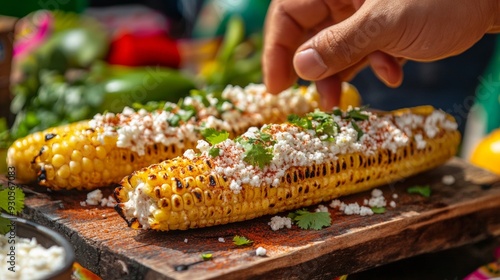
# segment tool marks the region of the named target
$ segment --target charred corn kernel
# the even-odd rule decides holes
[[[317,95],[314,86],[304,88],[287,90],[278,95],[267,94],[264,85],[250,85],[245,88],[228,86],[224,91],[221,98],[213,94],[186,97],[180,105],[171,103],[165,105],[165,110],[160,109],[149,112],[142,110],[135,111],[127,107],[121,114],[96,115],[93,119],[36,133],[15,141],[8,151],[8,163],[16,168],[17,178],[21,183],[38,181],[40,185],[55,189],[92,189],[118,183],[125,176],[136,170],[167,159],[182,155],[186,150],[196,148],[197,140],[202,138],[200,131],[207,127],[228,131],[233,138],[246,131],[247,127],[260,126],[266,123],[285,121],[289,114],[303,115],[317,107]],[[200,171],[195,165],[187,165],[175,172],[187,177]],[[56,180],[60,173],[64,179],[69,179],[70,185],[62,185],[66,180]],[[47,176],[45,171],[50,168],[54,170],[54,176]],[[188,190],[180,189],[172,191],[182,194]],[[94,179],[88,180],[82,178],[82,172],[86,172],[85,176]],[[199,182],[188,181],[190,186]]]
[[[456,123],[452,117],[443,112],[428,106],[424,106],[379,114],[356,110],[345,112],[334,111],[332,115],[316,112],[308,115],[305,119],[310,121],[312,127],[301,127],[299,122],[266,125],[259,129],[250,129],[237,140],[227,140],[215,145],[222,153],[214,157],[209,154],[210,146],[203,148],[198,156],[174,158],[142,169],[123,179],[120,186],[114,190],[118,203],[115,208],[131,227],[160,230],[168,230],[196,228],[246,220],[261,216],[308,206],[341,196],[363,191],[427,170],[443,163],[456,153],[460,138]],[[250,145],[263,145],[259,149],[268,155],[265,164],[259,165],[250,160],[245,150]],[[195,165],[197,174],[182,171]],[[325,136],[326,125],[331,125],[331,134]],[[332,120],[339,126],[336,133],[333,128]],[[158,186],[162,189],[154,194]],[[156,176],[153,183],[150,178]]]

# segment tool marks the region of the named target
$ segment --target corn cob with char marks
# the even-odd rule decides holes
[[[250,85],[244,88],[228,86],[221,95],[197,93],[185,98],[180,104],[167,103],[160,109],[150,111],[143,109],[137,111],[127,108],[120,114],[111,114],[97,115],[91,120],[50,129],[27,136],[14,142],[8,151],[7,162],[16,168],[18,182],[22,183],[37,182],[41,185],[55,190],[64,189],[72,189],[87,190],[119,183],[122,178],[133,171],[160,161],[182,155],[185,150],[194,148],[197,140],[201,138],[200,130],[205,128],[225,129],[233,136],[243,133],[249,126],[259,126],[269,122],[284,122],[288,114],[304,114],[317,108],[317,94],[313,86],[287,90],[278,95],[267,94],[264,85]]]
[[[201,154],[188,151],[182,156],[143,168],[124,178],[120,186],[114,190],[118,203],[115,208],[131,227],[166,231],[180,229],[198,228],[246,220],[261,216],[299,208],[330,200],[337,197],[370,189],[432,168],[445,162],[456,153],[460,138],[456,123],[452,117],[429,106],[422,106],[378,115],[355,109],[344,112],[335,109],[331,115],[317,111],[305,117],[290,117],[289,123],[265,125],[260,129],[252,128],[235,140],[227,140],[211,145],[202,140],[197,146]]]

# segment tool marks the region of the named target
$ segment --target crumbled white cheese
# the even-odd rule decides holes
[[[35,238],[30,239],[26,238],[14,237],[14,239],[10,239],[10,236],[0,235],[0,279],[44,279],[49,274],[59,269],[64,265],[65,253],[63,248],[59,246],[53,246],[46,248],[39,244]],[[12,254],[15,254],[14,261],[10,263]],[[15,240],[15,243],[9,242]],[[15,247],[15,251],[11,250]]]
[[[188,243],[188,239],[186,237],[184,240],[184,243]]]
[[[107,198],[103,197],[103,192],[99,189],[97,189],[88,193],[87,192],[87,197],[85,201],[80,201],[80,206],[84,207],[88,205],[99,205],[102,207],[114,207],[117,203],[115,199],[112,195],[108,196]]]
[[[414,139],[416,143],[416,148],[420,150],[425,148],[427,143],[423,138],[422,134],[416,134],[414,137]]]
[[[267,250],[266,249],[262,247],[258,247],[256,250],[256,255],[259,256],[266,256],[267,252]]]
[[[383,192],[379,189],[373,189],[371,192],[371,196],[374,198],[379,197],[383,195]]]
[[[455,177],[451,175],[444,175],[442,178],[442,183],[446,185],[453,185],[455,182]]]
[[[396,208],[396,202],[394,201],[390,201],[389,205],[393,208]]]
[[[223,243],[225,243],[225,239],[223,237],[219,237],[218,240],[218,242]]]
[[[287,217],[276,216],[272,217],[270,222],[268,223],[273,231],[276,231],[285,227],[290,229],[292,226],[292,222],[291,218]]]
[[[362,216],[366,216],[373,215],[374,213],[372,209],[370,208],[365,206],[361,206],[360,209],[359,215]]]
[[[349,215],[359,214],[360,212],[360,207],[358,203],[351,203],[346,205],[343,211],[344,211],[344,214]]]
[[[329,207],[336,209],[334,208],[340,208],[340,207],[342,204],[343,203],[339,200],[338,199],[334,199],[334,201],[333,199],[329,205]]]
[[[282,115],[297,114],[301,115],[310,111],[317,106],[314,96],[310,93],[306,95],[302,93],[303,89],[290,89],[277,95],[269,94],[264,85],[249,85],[244,88],[237,86],[227,86],[222,93],[223,101],[216,98],[212,92],[205,97],[210,102],[208,107],[199,100],[189,96],[183,99],[183,106],[173,103],[168,103],[164,106],[171,110],[159,110],[151,112],[141,109],[136,112],[132,109],[127,107],[119,114],[108,113],[104,115],[98,113],[89,123],[90,127],[99,132],[98,139],[103,143],[108,136],[116,139],[117,147],[126,148],[136,152],[141,156],[145,154],[146,147],[155,143],[160,143],[164,145],[175,145],[182,149],[186,141],[196,141],[199,136],[198,131],[204,128],[212,128],[229,131],[233,129],[237,131],[249,126],[256,125],[276,114]],[[180,116],[190,116],[186,106],[194,110],[194,116],[178,124],[172,125],[168,122]],[[307,92],[316,91],[312,86]]]
[[[397,199],[398,198],[398,194],[397,193],[393,193],[392,197],[393,199]]]
[[[185,157],[190,160],[193,160],[195,158],[196,154],[193,149],[189,149],[185,151],[183,155]]]
[[[327,207],[323,205],[318,205],[318,207],[314,210],[317,212],[329,212]]]
[[[86,201],[85,201],[87,205],[99,205],[99,204],[103,197],[102,191],[99,189],[97,189],[88,193],[87,192],[87,197]]]
[[[145,186],[144,182],[139,182],[136,188],[128,192],[129,200],[125,202],[123,207],[124,211],[123,213],[125,217],[136,217],[144,230],[150,228],[149,219],[149,215],[158,209],[156,204],[152,200],[143,190]]]

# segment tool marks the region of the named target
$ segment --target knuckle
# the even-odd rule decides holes
[[[347,61],[350,61],[352,53],[352,50],[350,45],[343,34],[336,30],[326,29],[321,32],[314,38],[312,43],[314,48],[318,50],[325,55],[324,60],[330,60],[333,58],[337,59],[341,58]]]

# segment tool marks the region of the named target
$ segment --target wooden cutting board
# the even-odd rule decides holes
[[[388,201],[396,201],[396,208],[387,207],[386,213],[369,216],[348,216],[330,208],[333,224],[319,231],[294,228],[272,231],[268,223],[271,217],[267,216],[250,221],[202,229],[184,231],[158,232],[130,229],[112,208],[97,206],[81,206],[80,202],[86,200],[86,192],[69,191],[63,192],[48,192],[44,189],[34,186],[24,187],[27,194],[24,215],[28,218],[64,234],[74,246],[78,262],[98,274],[104,279],[244,279],[268,278],[279,279],[331,279],[335,276],[352,273],[423,253],[432,252],[482,240],[488,237],[500,235],[500,181],[498,177],[456,158],[438,168],[380,188]],[[429,183],[433,193],[429,198],[407,193],[407,187]],[[183,271],[176,271],[176,266],[201,261],[201,254],[207,252],[213,253],[213,259],[194,265]],[[370,191],[341,198],[345,202],[361,202],[370,197]],[[245,236],[254,242],[249,246],[238,247],[231,242],[235,235]],[[456,181],[452,186],[445,185],[441,182],[444,175],[453,175]],[[255,251],[259,245],[267,249],[267,257],[256,256]],[[102,189],[105,196],[111,194],[112,188]],[[224,238],[226,242],[219,242],[219,238]]]

